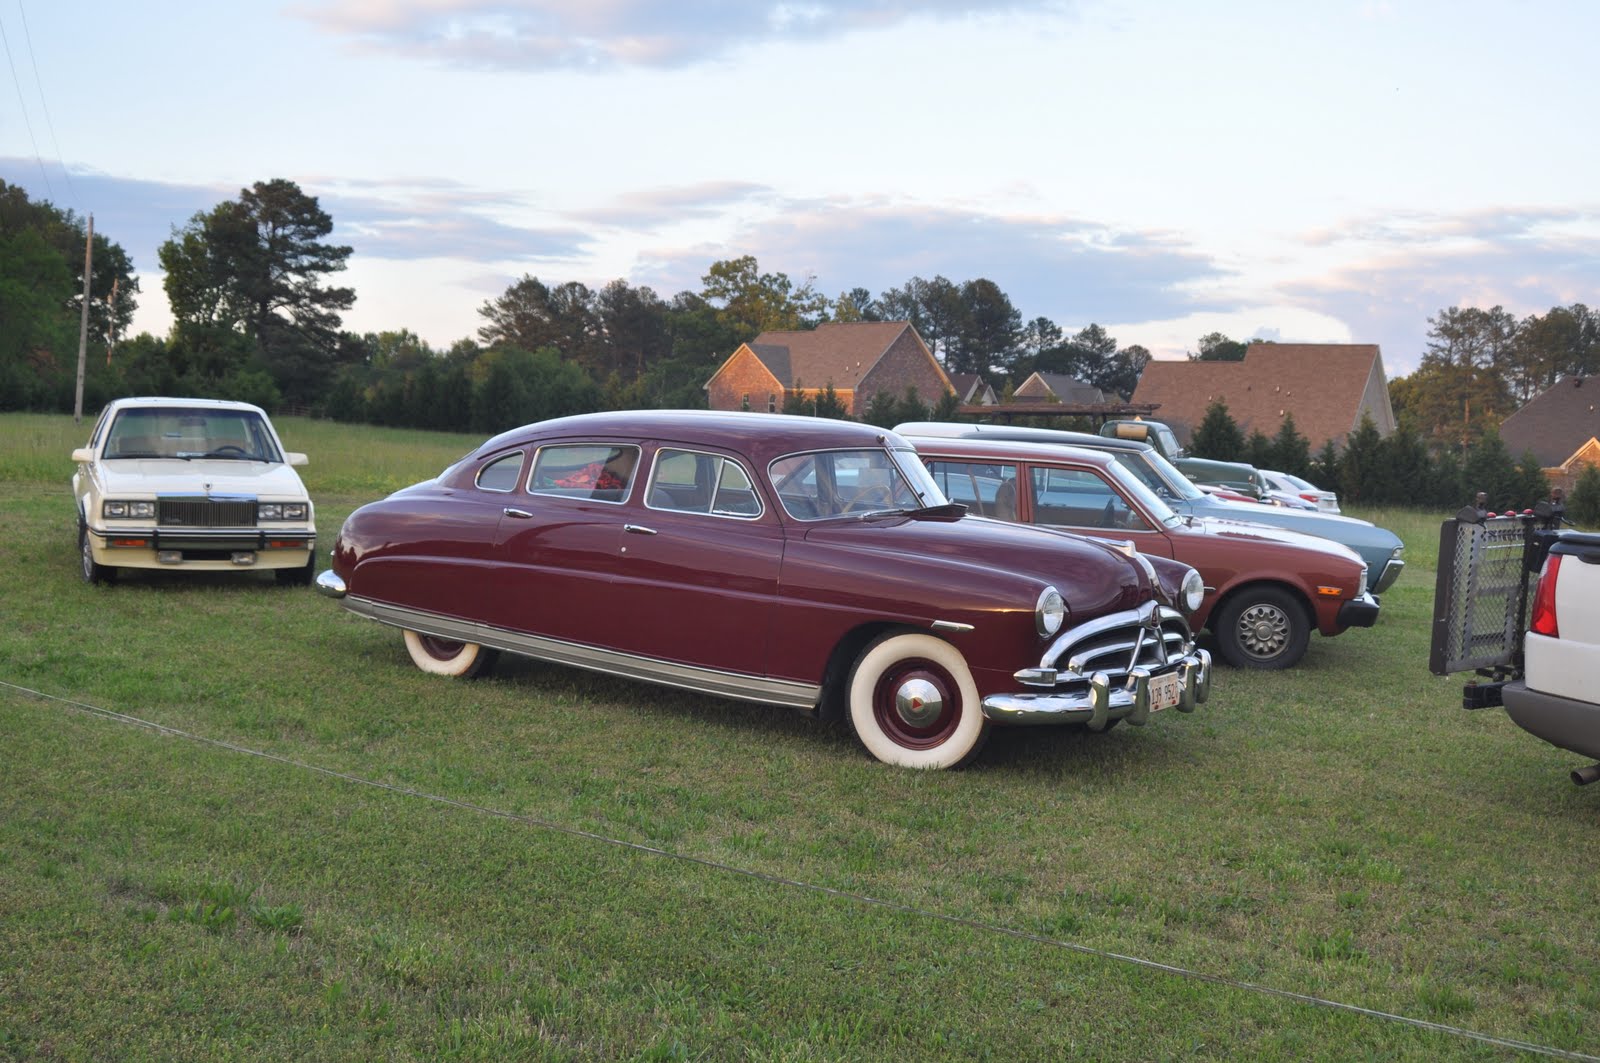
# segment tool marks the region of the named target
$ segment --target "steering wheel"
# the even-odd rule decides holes
[[[879,485],[867,490],[844,503],[840,510],[841,514],[849,514],[859,509],[872,510],[889,508],[893,507],[893,496],[891,491],[887,486]]]
[[[229,444],[214,448],[208,452],[207,456],[219,456],[227,454],[231,452],[241,457],[247,456],[245,449],[237,445]]]

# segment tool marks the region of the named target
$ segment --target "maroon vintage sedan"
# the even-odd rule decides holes
[[[498,435],[433,479],[361,508],[346,520],[318,588],[358,614],[400,627],[413,661],[427,672],[474,675],[498,650],[723,696],[790,706],[827,718],[846,718],[871,755],[892,764],[933,768],[957,767],[976,754],[991,725],[1082,722],[1099,731],[1122,719],[1141,725],[1159,708],[1192,711],[1209,693],[1210,655],[1195,648],[1184,614],[1199,606],[1204,588],[1193,568],[1069,534],[963,518],[964,507],[949,503],[905,440],[885,430],[847,422],[757,414],[676,411],[594,414],[542,422]]]
[[[1192,564],[1205,580],[1205,600],[1190,618],[1196,627],[1211,628],[1223,658],[1235,666],[1260,669],[1290,668],[1304,656],[1312,629],[1331,637],[1353,626],[1370,627],[1377,619],[1380,604],[1366,589],[1367,567],[1353,550],[1327,539],[1254,524],[1180,516],[1108,452],[1050,444],[909,436],[943,493],[979,514],[1134,543],[1136,549]]]

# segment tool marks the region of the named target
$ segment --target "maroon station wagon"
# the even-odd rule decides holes
[[[413,662],[426,671],[459,677],[477,673],[501,651],[722,696],[793,707],[826,719],[846,719],[871,755],[891,764],[931,768],[956,767],[976,755],[991,725],[1081,723],[1100,731],[1123,719],[1141,725],[1160,708],[1191,712],[1209,692],[1211,662],[1183,618],[1202,601],[1202,581],[1191,567],[1074,535],[971,518],[944,497],[907,442],[894,433],[862,424],[768,414],[673,411],[593,414],[538,423],[498,435],[436,477],[358,509],[344,524],[318,588],[358,614],[401,628]]]
[[[1313,629],[1330,638],[1352,627],[1371,627],[1379,615],[1379,601],[1367,591],[1367,566],[1352,549],[1330,540],[1264,525],[1180,516],[1109,452],[1054,444],[908,436],[944,493],[978,514],[1130,542],[1141,552],[1176,558],[1197,568],[1205,583],[1205,599],[1190,619],[1194,626],[1211,628],[1223,660],[1243,668],[1278,669],[1293,666],[1305,655]]]

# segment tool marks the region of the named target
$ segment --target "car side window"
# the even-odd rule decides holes
[[[640,453],[638,446],[607,444],[577,444],[540,447],[528,485],[529,493],[619,503],[627,499]]]
[[[949,501],[965,504],[971,513],[1014,522],[1018,520],[1016,497],[1017,468],[1013,465],[1001,463],[959,461],[944,459],[927,459],[923,462]]]
[[[524,458],[524,453],[520,450],[495,459],[480,469],[476,479],[477,486],[484,490],[498,492],[509,492],[516,489]]]
[[[736,460],[721,455],[664,448],[657,453],[645,505],[652,509],[748,518],[761,515],[762,506],[748,473]]]
[[[1128,530],[1149,530],[1149,525],[1106,481],[1093,471],[1047,467],[1033,467],[1030,472],[1034,524],[1054,526],[1108,528]]]

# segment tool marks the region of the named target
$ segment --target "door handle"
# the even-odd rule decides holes
[[[508,517],[519,519],[531,519],[533,515],[529,512],[514,508],[508,507],[503,509],[503,514]]]
[[[658,534],[656,530],[644,526],[632,524],[624,524],[624,531],[628,533],[647,535],[654,535]]]

